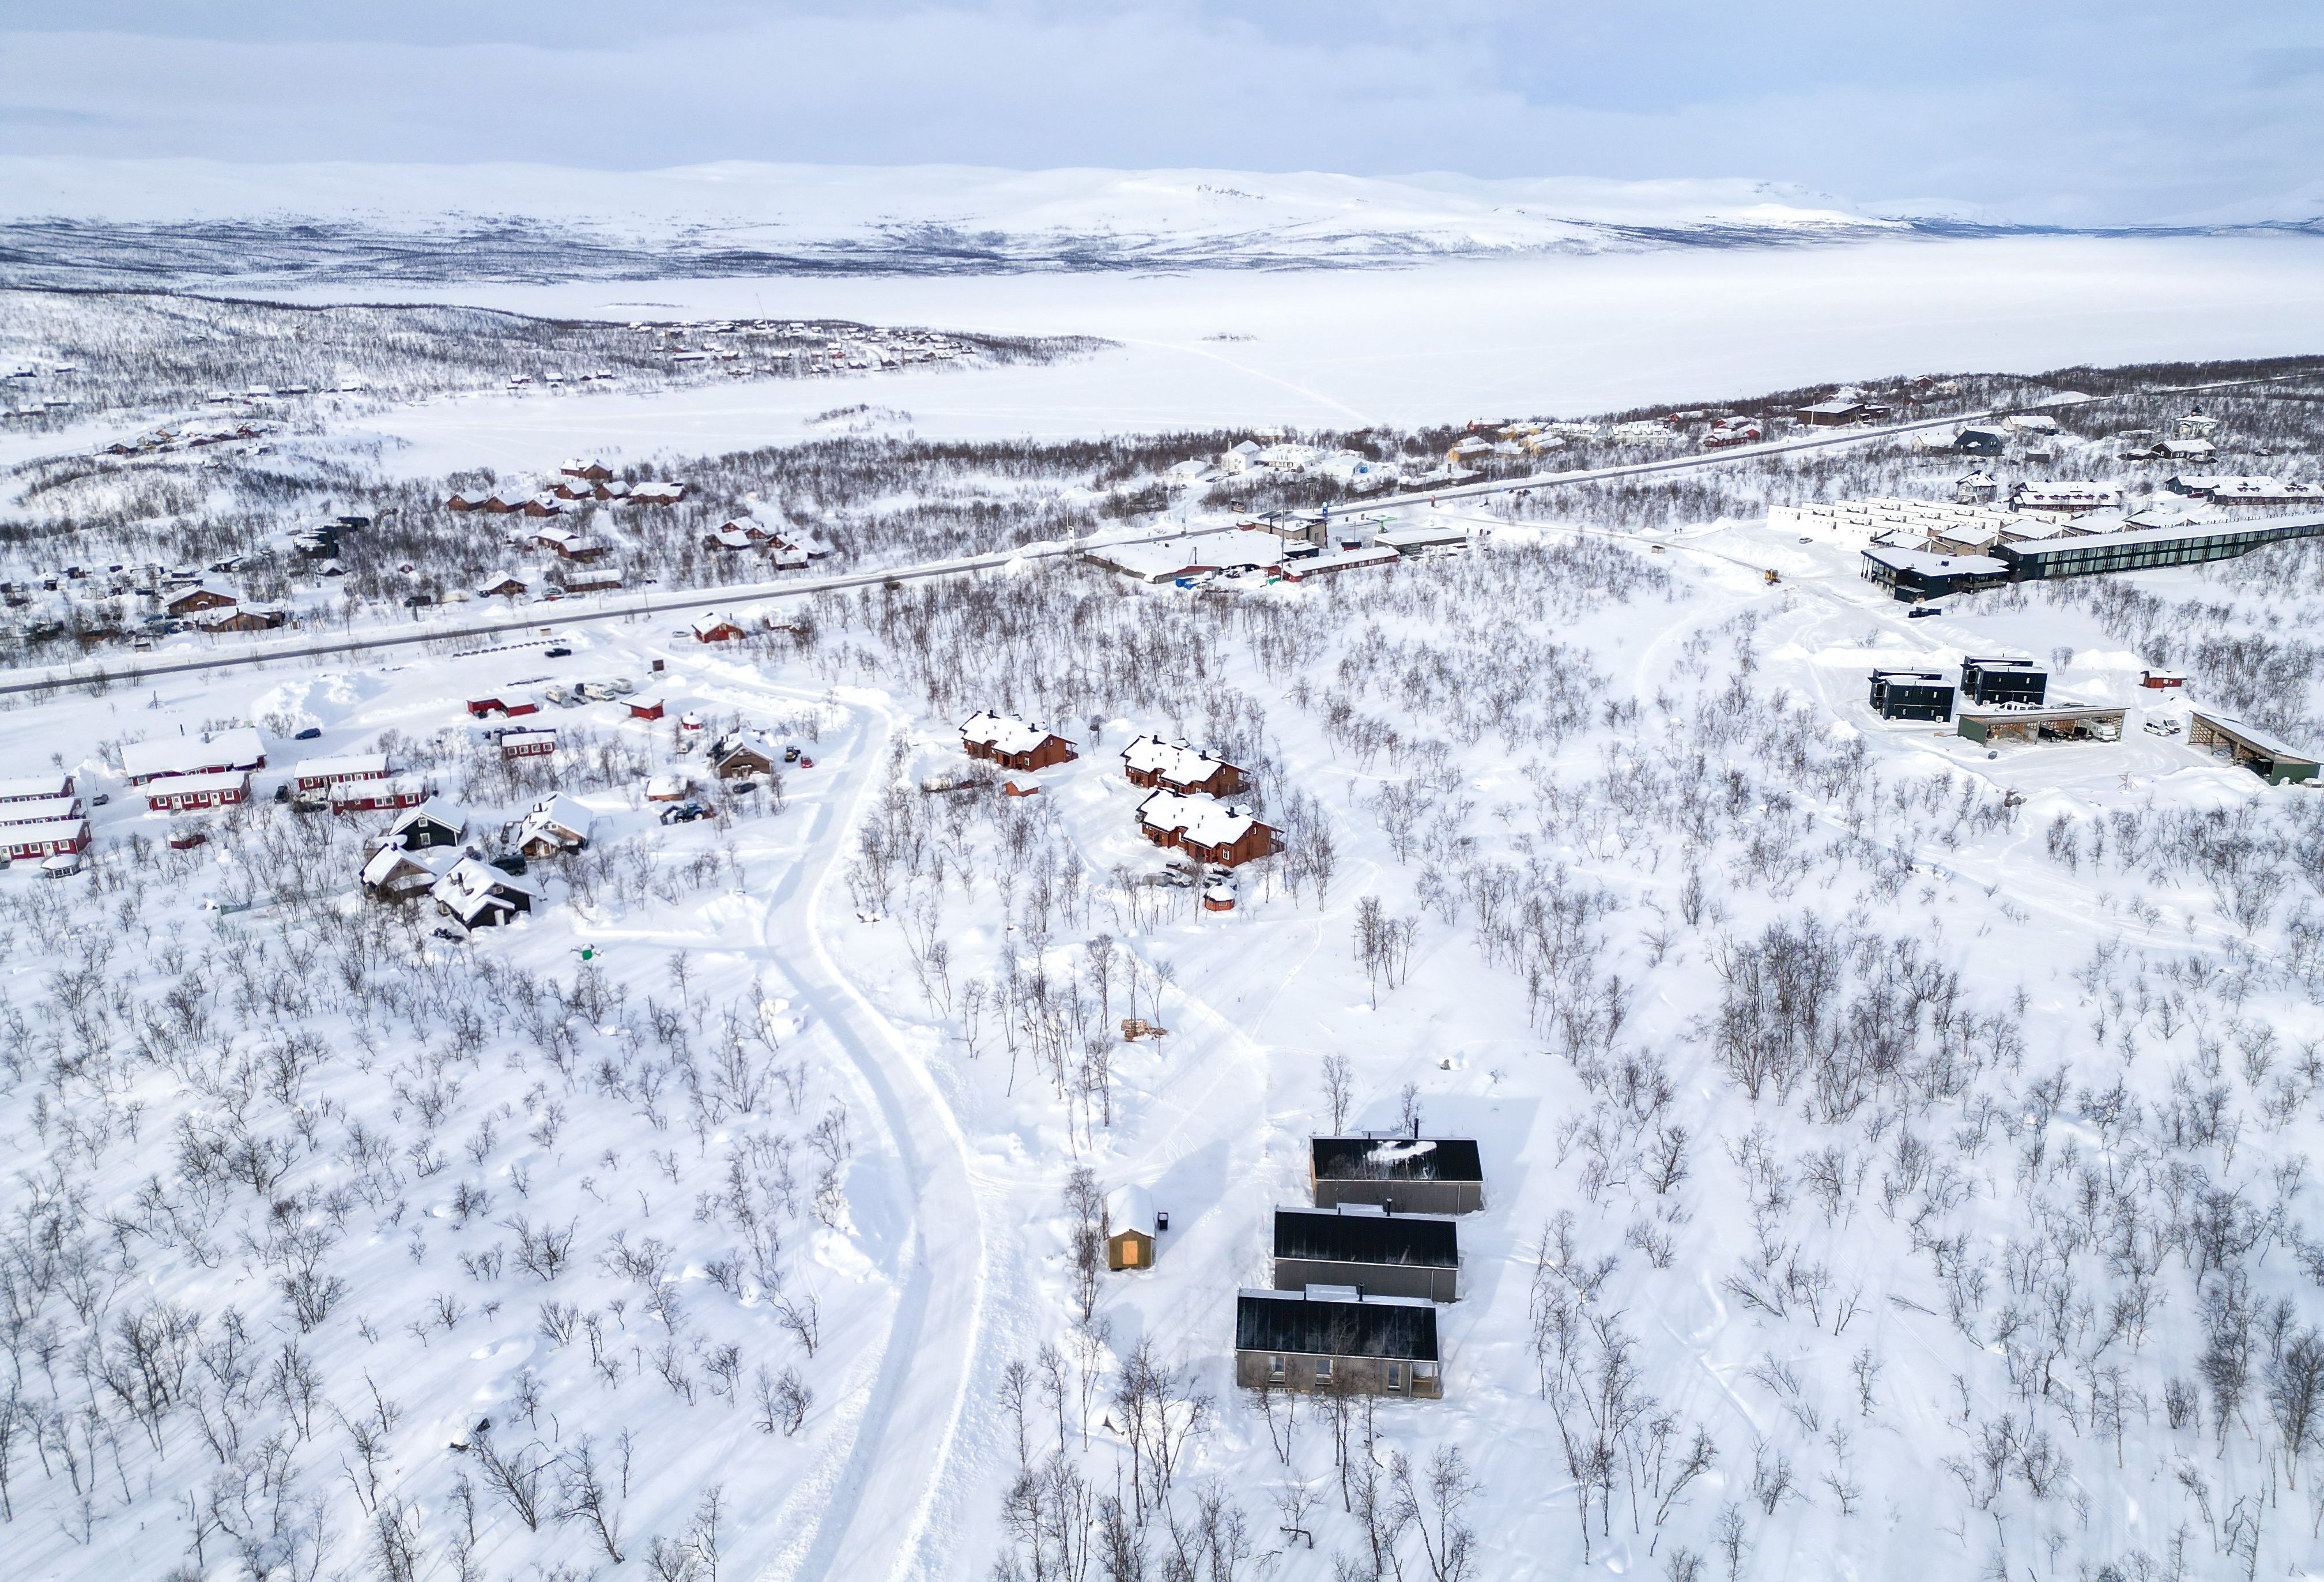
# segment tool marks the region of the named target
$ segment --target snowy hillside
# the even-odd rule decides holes
[[[1215,171],[1007,171],[937,166],[888,169],[724,163],[650,172],[601,172],[541,166],[222,165],[192,161],[106,162],[17,156],[0,161],[0,208],[12,281],[48,281],[69,266],[79,281],[166,273],[397,279],[633,277],[680,274],[1295,266],[1434,257],[1836,240],[1895,233],[1910,223],[1869,216],[1826,196],[1747,180],[1623,182],[1572,178],[1495,180],[1437,174],[1388,179]]]

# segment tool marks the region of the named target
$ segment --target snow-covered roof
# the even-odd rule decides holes
[[[464,856],[439,879],[431,892],[436,899],[449,904],[465,917],[472,917],[484,901],[494,893],[523,894],[534,900],[544,899],[546,892],[540,884],[524,875],[508,874],[475,857]]]
[[[1269,532],[1247,530],[1212,532],[1148,541],[1102,546],[1089,550],[1089,558],[1131,575],[1155,581],[1193,572],[1232,567],[1272,568],[1282,563],[1285,541]]]
[[[50,797],[23,798],[8,801],[0,801],[0,826],[42,822],[76,816],[81,804],[77,795],[66,794]]]
[[[1120,754],[1128,769],[1155,773],[1170,782],[1185,784],[1207,781],[1221,767],[1231,767],[1226,761],[1203,749],[1194,748],[1183,743],[1168,743],[1153,735],[1138,736]]]
[[[364,883],[374,885],[385,884],[403,870],[410,869],[440,877],[466,857],[462,849],[453,845],[409,850],[392,844],[382,847],[369,860],[361,875]]]
[[[554,745],[558,733],[552,729],[507,731],[499,739],[504,751],[512,747],[521,747],[537,745],[546,743]]]
[[[427,783],[425,777],[415,775],[337,781],[329,788],[334,802],[401,798],[425,794]]]
[[[1132,1184],[1120,1187],[1107,1194],[1105,1199],[1105,1219],[1110,1235],[1135,1230],[1150,1239],[1157,1235],[1157,1210],[1150,1192],[1142,1186]]]
[[[2122,495],[2122,490],[2116,486],[2088,482],[2024,483],[2018,485],[2013,494],[2013,504],[2020,507],[2065,506],[2096,508],[2119,504]]]
[[[1260,822],[1249,813],[1206,797],[1187,795],[1162,790],[1154,791],[1139,805],[1140,821],[1150,828],[1178,832],[1183,838],[1208,847],[1229,846],[1240,840]]]
[[[1466,542],[1469,536],[1468,529],[1460,523],[1448,523],[1434,525],[1426,523],[1385,529],[1375,534],[1373,544],[1400,550]]]
[[[249,777],[246,770],[236,769],[202,773],[169,776],[143,789],[148,798],[196,796],[246,788]]]
[[[576,799],[563,792],[558,792],[537,802],[523,822],[523,828],[527,837],[540,828],[553,828],[583,839],[588,837],[594,822],[594,813]]]
[[[999,753],[1010,754],[1031,752],[1055,734],[1039,726],[987,710],[972,716],[961,727],[964,741],[987,746]]]
[[[714,763],[723,762],[739,754],[749,753],[772,763],[779,758],[779,750],[761,731],[743,729],[730,732],[721,735],[710,748],[709,758]]]
[[[244,726],[219,732],[206,742],[193,735],[125,745],[122,750],[124,773],[134,779],[152,776],[183,774],[213,767],[256,768],[263,762],[264,749],[259,731]]]
[[[2209,708],[2198,707],[2190,710],[2194,717],[2230,733],[2250,747],[2276,759],[2309,763],[2319,762],[2316,753],[2292,745],[2282,738],[2251,725],[2236,717]]]
[[[2324,523],[2324,518],[2306,515],[2189,523],[2164,528],[2114,532],[2059,540],[2056,543],[2042,545],[2035,552],[2068,554],[2129,546],[2155,545],[2250,533],[2265,534],[2274,531],[2280,536],[2302,536]]]
[[[14,847],[79,839],[86,836],[89,824],[85,818],[75,817],[34,822],[14,823],[0,828],[0,846]]]
[[[461,809],[440,797],[431,797],[424,802],[403,812],[390,828],[389,836],[393,837],[423,822],[431,822],[451,829],[457,835],[466,832],[467,819]]]
[[[710,613],[696,617],[690,625],[696,634],[706,634],[725,627],[742,632],[747,630],[739,616],[730,613]]]
[[[62,772],[34,775],[0,780],[0,802],[67,795],[72,778]]]
[[[349,754],[304,760],[291,766],[291,772],[300,780],[320,779],[325,780],[382,778],[388,772],[389,762],[386,754],[374,753]]]
[[[1975,555],[1941,555],[1887,546],[1873,546],[1863,550],[1867,558],[1896,569],[1955,576],[1974,575],[2006,575],[2009,568],[1998,559]]]

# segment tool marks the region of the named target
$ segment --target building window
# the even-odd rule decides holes
[[[1320,1386],[1330,1384],[1333,1379],[1333,1359],[1328,1357],[1317,1357],[1314,1362],[1314,1383]]]
[[[1268,1362],[1268,1378],[1269,1383],[1278,1384],[1285,1383],[1286,1378],[1286,1362],[1285,1357],[1279,1355],[1269,1355]]]
[[[1392,1393],[1403,1393],[1405,1386],[1405,1364],[1392,1360],[1388,1365],[1388,1391]]]

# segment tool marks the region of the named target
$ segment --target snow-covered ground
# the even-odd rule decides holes
[[[1244,597],[1235,616],[1069,568],[819,603],[809,648],[706,649],[645,622],[589,633],[567,661],[527,648],[355,671],[303,669],[29,703],[0,715],[0,751],[24,773],[57,760],[106,793],[92,874],[0,874],[6,958],[14,1372],[12,1549],[28,1576],[154,1575],[178,1561],[357,1568],[391,1551],[452,1576],[641,1575],[659,1538],[676,1575],[702,1575],[701,1497],[722,1485],[721,1571],[771,1577],[973,1577],[1081,1522],[1132,1475],[1126,1385],[1141,1355],[1176,1371],[1162,1438],[1184,1441],[1142,1540],[1319,1582],[1384,1530],[1414,1575],[1430,1521],[1392,1519],[1395,1460],[1461,1451],[1476,1576],[1582,1575],[1585,1545],[1557,1424],[1579,1425],[1610,1343],[1630,1359],[1588,1568],[1650,1576],[1683,1550],[1743,1577],[2041,1574],[2183,1550],[2190,1577],[2258,1553],[2273,1574],[2307,1574],[2312,1455],[2290,1494],[2273,1389],[2315,1302],[2299,1231],[2317,1189],[2290,1166],[2315,1133],[2310,800],[2141,726],[2185,716],[2093,609],[2002,596],[1914,621],[1857,577],[1853,545],[1729,523],[1622,543],[1478,510],[1486,550]],[[1327,1059],[1349,1062],[1346,1124],[1479,1137],[1489,1204],[1462,1222],[1462,1300],[1443,1311],[1448,1398],[1273,1421],[1227,1375],[1236,1287],[1268,1284],[1267,1208],[1303,1198],[1305,1138],[1331,1125]],[[360,824],[257,803],[181,853],[106,763],[110,744],[239,718],[268,732],[267,789],[300,759],[384,745],[433,772],[484,834],[559,782],[597,812],[591,852],[547,862],[543,908],[463,945],[349,889]],[[1249,766],[1291,850],[1236,877],[1230,914],[1157,887],[1114,754],[1146,730],[1206,740]],[[1873,665],[1951,665],[1967,651],[2048,659],[2058,694],[2132,707],[2122,743],[1986,751],[1932,725],[1881,724],[1861,703]],[[816,760],[716,821],[662,827],[639,795],[650,773],[703,770],[675,745],[682,712],[768,726]],[[571,739],[531,782],[502,773],[460,699],[541,674],[632,676],[667,699],[659,723],[607,703],[549,716]],[[964,767],[944,698],[964,692],[1054,720],[1084,748],[1028,799],[924,794],[922,777]],[[1172,1217],[1153,1272],[1100,1276],[1079,1324],[1066,1184],[1146,1185]],[[1735,987],[1804,936],[1825,959],[1828,1029],[1786,1055],[1781,1010]],[[2175,572],[2140,579],[2157,597],[2279,604],[2299,590]],[[567,1265],[545,1280],[517,1268],[517,1221],[575,1227]],[[537,1531],[476,1446],[482,1417],[492,1457],[542,1469]],[[759,1368],[813,1392],[795,1435],[752,1401]],[[2247,1385],[2202,1383],[2242,1311]],[[307,1324],[291,1300],[303,1248],[329,1298]],[[1698,1427],[1716,1457],[1658,1510]],[[777,1304],[813,1294],[822,1317],[813,1353]],[[1138,1013],[1170,1029],[1160,1043],[1119,1044],[1111,1019]],[[1023,1448],[1050,1472],[1003,1514]],[[1402,948],[1357,950],[1373,902]],[[1093,658],[1142,640],[1139,664],[1101,675]],[[589,1516],[585,1437],[612,1537]]]
[[[0,708],[0,781],[70,771],[96,828],[88,872],[0,871],[0,1549],[25,1577],[853,1582],[854,1578],[1874,1577],[2316,1576],[2324,1480],[2317,1146],[2324,1092],[2324,802],[2191,745],[2186,698],[2137,684],[2154,665],[2302,740],[2324,714],[2324,558],[2300,545],[2218,567],[1981,594],[1915,619],[1861,578],[1856,541],[1778,529],[1700,475],[1411,511],[1477,529],[1477,548],[1223,596],[1135,585],[1065,558],[787,602],[797,626],[715,648],[650,615],[528,635],[9,698]],[[390,479],[695,458],[843,433],[965,439],[1580,414],[1871,375],[2287,353],[2324,332],[2313,237],[2001,239],[1476,259],[1360,271],[680,280],[426,288],[430,299],[581,318],[815,317],[1111,341],[1068,360],[664,389],[314,403],[233,473],[232,511],[289,524]],[[1443,1309],[1443,1402],[1284,1401],[1232,1383],[1236,1290],[1269,1284],[1268,1209],[1303,1200],[1312,1134],[1413,1126],[1480,1142],[1487,1206],[1460,1223],[1462,1299]],[[485,856],[552,790],[591,810],[587,849],[532,861],[536,911],[463,939],[428,903],[368,900],[355,878],[390,816],[304,813],[271,799],[301,759],[374,751],[435,781]],[[1284,849],[1225,878],[1222,913],[1140,836],[1119,750],[1146,732],[1207,745],[1243,766]],[[923,469],[867,495],[973,549],[1141,497],[1170,445],[1090,487],[1052,458],[980,457],[990,488],[869,441],[816,466]],[[2120,742],[1991,748],[1865,707],[1873,667],[1951,669],[1970,653],[2046,662],[2053,695],[2129,710]],[[251,805],[171,820],[121,779],[119,747],[242,724],[269,745]],[[560,752],[511,766],[465,699],[613,675],[662,700],[548,709]],[[987,707],[1041,719],[1081,747],[1073,763],[964,791],[957,720]],[[64,463],[22,476],[23,542],[70,555],[115,475]],[[1153,1270],[1089,1267],[1090,1194],[1130,1185],[1170,1214]],[[780,786],[730,792],[705,763],[728,728],[762,731]],[[2307,477],[2314,462],[2251,397],[2236,454]],[[203,500],[159,466],[121,471],[153,532]],[[1881,448],[1883,487],[1942,490],[1946,459]],[[712,816],[664,824],[650,791],[687,778]],[[1794,495],[1855,463],[1822,457],[1751,486]],[[2113,467],[2119,445],[2075,435],[2066,466]],[[12,460],[86,438],[14,434]]]

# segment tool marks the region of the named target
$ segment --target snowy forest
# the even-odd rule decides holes
[[[374,667],[337,660],[7,696],[0,713],[10,776],[55,770],[117,799],[79,874],[1,874],[0,1530],[22,1575],[283,1582],[946,1576],[1008,1582],[1449,1582],[1591,1572],[1691,1582],[1866,1575],[2122,1582],[2304,1574],[2324,1546],[2324,800],[2159,736],[1991,752],[1865,709],[1866,671],[2002,648],[2044,661],[2061,691],[2138,705],[2143,669],[2183,671],[2189,693],[2297,741],[2324,734],[2324,555],[2312,540],[2198,569],[1995,588],[1918,624],[1854,576],[1774,575],[1767,506],[1878,494],[1945,499],[1968,461],[1899,439],[1471,502],[1471,548],[1263,591],[1146,587],[1074,558],[793,598],[775,625],[712,652],[644,618],[594,628],[583,657],[652,675],[707,722],[566,716],[555,759],[513,764],[459,708],[510,662],[447,641]],[[403,476],[320,421],[249,453],[28,462],[13,476],[0,548],[27,577],[70,561],[236,560],[242,587],[340,626],[509,569],[520,523],[443,509],[493,473]],[[827,439],[624,465],[689,486],[678,504],[576,512],[636,581],[708,587],[734,578],[706,536],[745,512],[812,530],[841,569],[877,569],[1161,520],[1170,466],[1221,454],[1242,430],[997,444],[844,431]],[[1268,1285],[1268,1209],[1305,1199],[1309,1138],[1368,1131],[1478,1139],[1486,1205],[1461,1223],[1461,1299],[1442,1308],[1443,1401],[1237,1384],[1235,1291]],[[538,911],[469,936],[354,883],[385,826],[260,798],[207,815],[190,847],[123,777],[123,745],[243,724],[264,732],[278,779],[309,731],[428,775],[495,856],[536,797],[586,800],[604,830],[551,863]],[[2295,361],[1953,376],[1936,413],[2057,397],[2055,454],[2006,470],[2160,491],[2169,463],[2122,458],[2123,432],[2167,430],[2200,384],[2315,374]],[[1240,766],[1277,849],[1199,885],[1140,836],[1118,754],[1141,734],[1194,743]],[[519,367],[647,369],[627,328],[527,328],[528,364],[465,319],[396,324],[337,309],[311,333],[413,351],[404,400]],[[2224,470],[2313,478],[2324,407],[2281,388],[2206,391]],[[687,727],[805,749],[754,791],[706,785],[703,819],[657,822],[649,782],[691,757]],[[1043,722],[1078,754],[1007,794],[964,759],[959,722],[983,708]],[[1152,1270],[1107,1268],[1108,1194],[1139,1184],[1172,1216]],[[1434,467],[1468,422],[1293,437]],[[288,380],[237,322],[233,371],[189,351],[177,384]],[[284,536],[329,511],[356,513],[327,585]],[[1220,487],[1237,513],[1321,503],[1311,478]],[[1578,428],[1554,466],[1607,466],[1649,445]],[[1830,395],[1830,385],[1724,406],[1772,412]],[[1068,355],[994,339],[979,356]],[[1601,430],[1686,408],[1590,415]],[[51,332],[97,378],[116,365]]]

